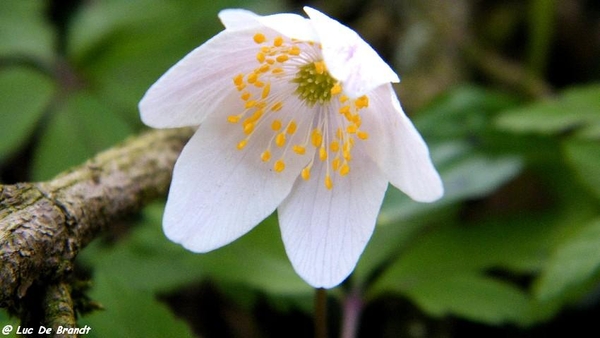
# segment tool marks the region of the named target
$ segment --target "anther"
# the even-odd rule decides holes
[[[242,85],[243,83],[243,79],[244,75],[242,74],[236,75],[233,79],[234,84],[238,87]]]
[[[311,141],[313,145],[313,146],[317,147],[321,146],[322,140],[322,135],[318,129],[314,129],[312,132],[311,137]]]
[[[262,91],[261,97],[262,99],[266,99],[268,96],[270,92],[270,83],[267,83],[264,87]]]
[[[282,63],[288,60],[289,59],[288,55],[284,54],[283,54],[276,56],[276,61],[280,63]]]
[[[281,172],[285,169],[285,165],[284,161],[280,159],[275,162],[274,165],[273,169],[277,172]]]
[[[341,166],[340,171],[340,176],[345,176],[350,172],[350,168],[348,164],[345,163]]]
[[[273,45],[276,47],[278,47],[282,46],[284,41],[282,37],[280,36],[279,36],[275,38]]]
[[[269,150],[265,150],[261,155],[261,160],[264,162],[268,162],[270,159],[271,158],[271,154]]]
[[[340,84],[338,83],[336,83],[331,89],[331,94],[334,95],[340,94],[342,92],[342,88]]]
[[[368,139],[368,133],[364,131],[358,131],[357,133],[357,137],[362,140],[364,140]]]
[[[286,131],[287,133],[291,135],[294,134],[297,128],[297,124],[293,121],[291,121],[288,125]]]
[[[326,175],[324,182],[325,186],[328,190],[331,190],[333,187],[332,179],[331,179],[330,175]]]
[[[306,166],[301,172],[301,177],[305,180],[309,180],[310,178],[310,167]]]
[[[298,145],[294,145],[293,147],[293,151],[298,154],[301,155],[305,154],[306,148],[304,146]]]
[[[278,134],[277,135],[275,139],[275,144],[279,147],[283,147],[281,146],[285,145],[286,138],[285,137],[285,133],[282,132]]]
[[[281,129],[282,125],[281,121],[279,120],[274,120],[271,125],[272,130],[277,131]]]
[[[327,158],[327,152],[325,148],[326,147],[320,147],[319,150],[319,157],[321,161],[325,161]]]
[[[247,77],[247,82],[249,83],[253,83],[257,81],[258,77],[259,76],[255,73],[250,73]]]
[[[228,122],[232,123],[236,123],[240,121],[241,117],[242,116],[236,115],[230,115],[232,116],[228,116],[227,121],[228,119]]]
[[[369,103],[368,97],[365,95],[362,96],[355,100],[355,104],[357,109],[360,109],[368,107]]]
[[[258,44],[262,43],[266,41],[266,38],[264,34],[260,33],[256,33],[253,38],[256,43]]]
[[[241,150],[246,146],[248,141],[246,140],[248,139],[245,139],[241,141],[237,144],[237,149],[240,150]]]

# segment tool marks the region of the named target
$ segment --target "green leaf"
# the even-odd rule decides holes
[[[4,0],[0,2],[0,57],[10,56],[15,57],[39,58],[48,61],[52,59],[54,50],[54,33],[46,17],[46,12],[47,3],[42,1]]]
[[[492,278],[474,274],[450,274],[416,284],[412,287],[406,290],[408,297],[429,314],[435,316],[456,315],[474,321],[497,325],[505,323],[518,323],[523,313],[527,310],[528,298],[526,294],[515,287]]]
[[[400,249],[392,263],[380,267],[381,272],[368,288],[366,292],[368,299],[384,296],[390,292],[408,297],[434,316],[449,313],[471,319],[495,324],[503,321],[515,323],[527,323],[534,317],[528,312],[527,317],[520,318],[511,316],[501,308],[494,308],[493,297],[507,297],[512,305],[501,303],[505,300],[497,300],[497,307],[509,306],[513,311],[524,306],[526,295],[516,287],[486,275],[487,271],[506,271],[510,276],[513,272],[519,275],[530,275],[540,270],[544,263],[545,254],[550,250],[557,232],[564,222],[552,223],[553,215],[548,215],[547,219],[536,216],[520,216],[511,221],[503,220],[492,220],[488,222],[467,225],[449,224],[423,232],[409,233],[409,239],[399,243]],[[482,294],[474,293],[479,297],[483,297],[484,305],[472,300],[470,295],[462,295],[470,286],[472,281]],[[489,287],[489,295],[484,294]],[[461,302],[459,298],[470,301]],[[485,306],[489,307],[485,309],[477,308]]]
[[[475,134],[480,134],[485,131],[489,123],[489,119],[490,115],[498,111],[509,108],[515,104],[516,100],[512,97],[502,93],[481,88],[474,86],[462,86],[446,93],[438,98],[422,111],[420,111],[414,122],[421,133],[427,136],[426,139],[441,139],[445,140],[458,138],[471,137]]]
[[[137,288],[134,284],[126,282],[108,271],[98,270],[94,275],[94,286],[90,294],[91,298],[102,304],[104,310],[97,311],[79,320],[79,328],[87,324],[91,329],[89,337],[124,337],[131,338],[138,337],[142,338],[149,337],[195,337],[188,326],[181,319],[177,319],[165,304],[159,302],[153,294]]]
[[[551,100],[536,102],[529,105],[506,111],[497,118],[496,123],[498,127],[514,132],[525,133],[554,134],[561,133],[573,130],[577,130],[585,134],[589,134],[588,129],[597,130],[600,123],[600,84],[593,84],[579,87],[574,87],[564,91],[559,97]]]
[[[547,267],[543,272],[540,278],[535,291],[537,296],[540,300],[545,301],[563,295],[573,289],[589,282],[591,278],[596,278],[600,269],[600,219],[596,219],[588,224],[573,235],[563,241],[557,248],[553,256],[551,257]]]
[[[161,227],[162,207],[153,206],[147,210],[144,224],[136,227],[127,239],[119,242],[117,246],[104,248],[96,247],[87,249],[82,253],[81,257],[87,264],[96,268],[108,271],[124,283],[129,283],[150,292],[169,291],[186,284],[207,278],[232,284],[243,285],[273,295],[312,295],[313,289],[296,275],[285,253],[275,218],[271,217],[257,226],[254,230],[227,246],[206,254],[197,254],[186,250],[180,245],[170,242],[163,233]],[[114,264],[115,260],[121,263]]]
[[[100,151],[112,146],[123,139],[131,133],[131,129],[120,116],[116,115],[113,110],[104,105],[87,92],[81,92],[70,96],[54,114],[51,118],[45,131],[41,136],[39,145],[34,153],[33,175],[34,179],[39,180],[49,179],[60,172],[72,166],[80,164]]]
[[[117,106],[127,120],[139,122],[139,114],[137,104],[148,88],[167,70],[187,54],[223,29],[217,15],[219,10],[236,1],[217,2],[211,1],[171,1],[151,0],[111,1],[90,2],[79,12],[73,23],[70,50],[73,62],[86,79],[92,84],[96,94],[102,100]]]
[[[600,142],[597,140],[578,140],[574,139],[565,142],[563,149],[568,163],[569,163],[579,179],[596,197],[600,198]]]
[[[0,71],[0,162],[14,151],[23,145],[30,136],[39,120],[47,107],[52,97],[55,87],[53,83],[50,79],[38,72],[26,68],[16,67]]]
[[[441,200],[431,204],[416,202],[394,187],[390,187],[387,193],[378,218],[378,224],[388,224],[409,219],[427,212],[433,209],[467,199],[481,198],[489,194],[519,174],[523,167],[523,161],[517,156],[489,156],[477,152],[465,142],[453,141],[431,147],[432,156],[440,173],[445,189],[444,195]]]

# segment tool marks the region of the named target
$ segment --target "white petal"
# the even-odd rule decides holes
[[[219,12],[218,16],[221,21],[225,27],[229,30],[245,29],[254,27],[260,25],[260,23],[258,20],[260,16],[250,11],[243,9],[226,9]]]
[[[157,128],[168,128],[195,125],[199,125],[208,115],[221,108],[225,95],[236,90],[232,78],[240,73],[251,71],[256,65],[256,45],[253,40],[256,30],[229,32],[225,30],[191,52],[171,68],[146,92],[139,105],[142,120],[146,125]]]
[[[319,42],[319,38],[310,21],[310,20],[295,14],[284,13],[261,17],[261,23],[287,37],[304,41],[308,41]]]
[[[290,191],[304,163],[290,163],[282,173],[276,173],[271,170],[273,163],[263,163],[260,159],[260,155],[270,135],[256,135],[243,150],[238,150],[235,145],[243,138],[241,130],[237,132],[239,125],[228,124],[222,114],[216,114],[207,119],[185,147],[176,164],[163,220],[163,228],[168,238],[195,252],[206,252],[227,244],[243,235],[275,210]]]
[[[369,94],[369,108],[361,114],[362,124],[361,129],[369,133],[369,138],[364,142],[368,150],[368,154],[376,161],[391,183],[415,200],[422,202],[431,202],[440,198],[443,194],[443,185],[439,175],[432,163],[427,146],[418,132],[403,111],[390,83],[380,87]]]
[[[324,60],[331,75],[343,83],[344,91],[352,97],[358,97],[385,83],[394,82],[400,82],[397,74],[386,64],[372,47],[359,37],[357,33],[320,12],[309,7],[304,7],[321,41]]]
[[[318,41],[318,37],[309,19],[303,17],[295,14],[285,13],[265,16],[261,16],[249,11],[241,9],[227,9],[219,12],[219,17],[227,29],[245,29],[260,26],[265,26],[270,28],[287,37],[305,41]]]
[[[282,235],[287,253],[297,273],[312,286],[330,288],[339,284],[352,272],[372,233],[387,185],[387,181],[374,163],[367,157],[361,158],[359,151],[352,151],[355,157],[352,161],[351,171],[346,177],[333,176],[333,190],[327,190],[324,185],[325,165],[313,168],[313,177],[308,181],[298,179],[291,194],[287,197],[279,208],[278,213]]]

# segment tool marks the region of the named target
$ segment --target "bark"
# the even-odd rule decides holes
[[[82,165],[59,175],[50,181],[38,183],[20,183],[13,185],[0,185],[0,307],[13,307],[24,297],[28,289],[35,281],[58,282],[71,268],[72,263],[78,252],[97,236],[110,223],[124,216],[138,211],[151,200],[166,194],[169,184],[174,163],[182,148],[194,131],[189,128],[165,130],[154,130],[128,140],[121,145],[99,154]]]

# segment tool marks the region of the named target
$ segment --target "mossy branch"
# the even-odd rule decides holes
[[[50,181],[38,183],[20,183],[13,185],[0,185],[0,307],[13,307],[24,297],[28,289],[35,281],[58,282],[71,268],[72,263],[78,252],[97,236],[110,223],[124,216],[138,211],[151,200],[166,194],[170,181],[173,166],[182,148],[194,131],[189,128],[165,130],[153,130],[128,140],[121,145],[101,153],[82,165],[59,175]]]

